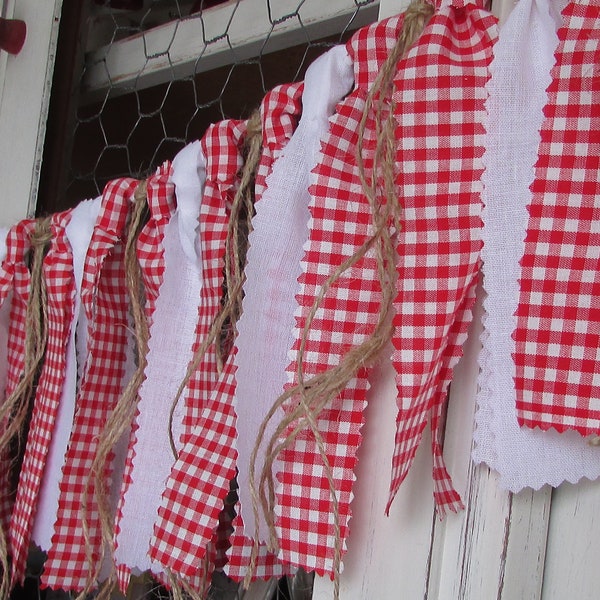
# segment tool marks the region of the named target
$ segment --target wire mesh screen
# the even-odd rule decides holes
[[[201,138],[209,123],[225,118],[246,118],[259,103],[265,93],[279,83],[301,80],[308,65],[331,45],[345,41],[354,30],[376,19],[378,6],[374,0],[274,0],[93,0],[82,20],[80,40],[85,56],[81,79],[76,86],[78,97],[73,138],[67,141],[66,189],[62,195],[64,207],[98,194],[108,180],[121,175],[143,176],[166,159],[171,159],[186,143]]]

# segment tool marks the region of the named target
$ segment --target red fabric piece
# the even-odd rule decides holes
[[[10,540],[12,555],[12,579],[14,584],[23,582],[37,500],[43,475],[64,381],[66,362],[66,349],[72,316],[74,292],[73,266],[71,249],[65,234],[65,229],[70,220],[71,212],[54,213],[51,220],[52,241],[48,252],[44,259],[42,268],[47,290],[47,320],[48,338],[44,362],[38,381],[30,425],[10,527]]]
[[[453,368],[462,354],[462,347],[470,321],[481,248],[481,186],[485,90],[496,32],[496,18],[474,5],[444,6],[437,10],[420,38],[401,65],[394,82],[399,191],[403,206],[403,222],[398,237],[398,271],[393,362],[397,373],[398,404],[397,431],[388,509],[411,465],[427,421],[432,427],[434,466],[434,494],[438,515],[461,507],[460,497],[454,490],[441,453],[441,417]]]
[[[7,362],[7,380],[4,392],[6,398],[13,392],[23,373],[24,363],[26,308],[29,295],[30,275],[27,263],[27,253],[30,248],[30,236],[33,232],[35,227],[35,220],[23,220],[10,229],[6,239],[7,253],[0,271],[0,304],[11,301],[8,337]],[[9,525],[13,508],[16,490],[12,487],[11,476],[12,455],[5,451],[0,458],[0,473],[2,484],[0,488],[0,523],[4,535],[8,537]]]
[[[211,344],[184,391],[186,408],[184,420],[185,432],[181,440],[183,447],[167,481],[149,552],[151,559],[187,579],[195,576],[218,524],[218,517],[231,480],[235,474],[235,416],[231,399],[235,391],[233,352],[229,356],[219,377],[215,345]],[[212,125],[207,131],[202,141],[202,147],[206,162],[206,181],[200,212],[200,225],[199,229],[202,267],[202,286],[195,349],[201,344],[218,312],[222,294],[224,254],[230,208],[238,181],[238,173],[242,165],[241,148],[245,134],[245,122],[228,120]]]
[[[597,74],[600,61],[600,3],[596,0],[570,3],[563,12],[564,26],[558,31],[559,43],[545,110],[531,201],[520,282],[521,291],[517,313],[517,326],[514,332],[518,421],[521,425],[563,431],[572,428],[584,436],[600,434],[600,306],[598,302],[600,295],[600,179],[600,79]]]
[[[346,45],[355,69],[355,88],[336,108],[328,133],[322,141],[321,155],[314,171],[311,188],[309,238],[302,264],[293,354],[298,352],[304,327],[314,301],[326,279],[369,238],[371,231],[371,209],[362,189],[355,157],[359,127],[367,93],[388,54],[395,45],[402,23],[401,15],[359,30]],[[280,547],[279,557],[284,562],[323,574],[332,572],[334,557],[334,511],[325,469],[314,435],[306,429],[279,457],[276,515],[276,524]],[[348,351],[362,343],[373,331],[379,312],[381,292],[374,255],[371,251],[338,279],[328,292],[312,323],[303,363],[306,379],[337,365]],[[360,444],[367,388],[368,368],[361,368],[344,389],[322,412],[317,421],[333,476],[339,508],[339,523],[343,550],[347,535],[357,450]],[[367,122],[363,155],[367,172],[372,168],[374,141],[374,123],[372,115]],[[288,367],[289,381],[296,383],[297,363],[295,359]],[[286,406],[291,407],[297,400],[292,398]]]
[[[85,261],[81,297],[82,305],[88,319],[88,353],[78,394],[74,421],[60,485],[59,506],[52,543],[42,576],[42,584],[67,590],[82,590],[86,583],[89,571],[81,514],[85,482],[88,478],[97,447],[98,438],[106,421],[122,391],[127,340],[129,302],[125,280],[124,259],[124,234],[128,210],[138,183],[135,179],[121,179],[109,183],[104,190],[101,208]],[[98,512],[91,494],[88,505],[89,532],[94,568],[100,556],[101,538]]]

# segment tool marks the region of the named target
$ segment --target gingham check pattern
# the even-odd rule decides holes
[[[202,286],[199,307],[199,317],[196,329],[195,351],[208,334],[211,325],[218,312],[222,295],[225,244],[229,217],[229,210],[235,194],[238,173],[243,163],[241,148],[245,134],[245,123],[241,121],[226,120],[209,126],[201,141],[202,151],[206,160],[206,178],[204,192],[200,207],[199,232]],[[185,412],[183,421],[184,431],[181,441],[182,445],[186,443],[199,419],[218,378],[217,361],[214,343],[205,354],[199,366],[184,392]]]
[[[273,163],[281,154],[287,142],[291,137],[296,128],[300,116],[303,87],[303,82],[279,85],[265,95],[260,107],[261,115],[263,146],[260,160],[255,177],[255,201],[261,198],[267,186],[266,180],[271,171]]]
[[[336,108],[336,113],[330,120],[330,130],[322,141],[321,151],[311,184],[309,238],[302,263],[303,272],[299,279],[298,308],[296,314],[295,342],[290,355],[292,361],[288,368],[289,382],[295,382],[297,367],[296,357],[307,318],[324,281],[368,239],[371,232],[371,211],[360,182],[355,156],[359,126],[368,89],[396,40],[402,23],[402,17],[395,17],[359,30],[348,43],[348,51],[354,63],[356,88]],[[280,547],[279,557],[284,562],[323,574],[332,571],[335,545],[333,505],[324,465],[313,435],[304,430],[289,448],[281,453],[277,487],[276,524]],[[303,363],[305,377],[309,378],[338,364],[346,353],[363,342],[372,333],[379,311],[381,292],[374,256],[370,253],[340,277],[328,292],[311,326]],[[324,409],[317,422],[332,470],[339,507],[339,522],[343,547],[347,536],[357,451],[361,441],[361,430],[368,386],[367,370],[363,367],[349,382],[345,389]],[[367,169],[371,168],[374,143],[374,124],[371,118],[366,127],[364,159]]]
[[[213,344],[205,354],[198,368],[193,375],[184,394],[186,406],[184,421],[183,447],[167,481],[149,550],[150,558],[183,577],[192,578],[197,571],[218,524],[218,517],[231,480],[235,474],[235,415],[232,401],[235,391],[233,351],[228,358],[222,373],[218,374],[216,352]],[[242,166],[241,146],[245,135],[245,122],[227,120],[210,126],[201,142],[206,162],[206,182],[200,210],[200,237],[203,283],[196,336],[195,349],[202,342],[218,312],[222,291],[225,245],[230,207],[235,191],[239,171]]]
[[[411,464],[428,420],[433,430],[434,472],[434,495],[439,514],[458,509],[461,503],[444,465],[441,453],[439,424],[453,368],[459,359],[470,320],[481,245],[481,165],[485,91],[496,33],[496,19],[473,4],[462,6],[445,6],[437,10],[418,41],[401,64],[394,85],[399,194],[403,205],[403,222],[398,237],[398,271],[393,361],[396,371],[399,412],[388,509]]]
[[[147,200],[150,216],[139,235],[136,246],[137,255],[143,280],[146,299],[145,312],[149,327],[151,327],[156,301],[162,281],[165,267],[163,241],[165,228],[171,217],[175,206],[174,185],[171,181],[172,168],[170,162],[165,162],[147,181]],[[115,522],[115,543],[122,514],[122,505],[125,494],[131,482],[131,478],[135,453],[136,433],[137,427],[135,418],[132,427],[122,482],[115,481],[113,485],[120,485],[121,489]],[[130,569],[125,565],[116,565],[120,589],[126,591],[130,576]]]
[[[570,3],[563,13],[565,21],[559,32],[559,40],[541,135],[535,179],[531,187],[532,194],[520,283],[521,290],[517,318],[515,354],[518,420],[522,425],[562,431],[572,428],[585,436],[600,433],[600,304],[600,231],[597,226],[600,221],[600,79],[597,74],[600,61],[600,3],[596,0]]]
[[[304,86],[302,82],[278,86],[266,94],[261,105],[261,115],[263,139],[262,153],[255,180],[255,203],[259,201],[267,187],[267,178],[271,173],[274,162],[282,155],[297,126],[302,108],[302,94]],[[236,513],[226,506],[220,516],[215,545],[216,551],[216,568],[226,567],[227,575],[234,580],[240,580],[245,577],[253,544],[253,540],[243,534],[244,528],[238,502]],[[282,576],[286,571],[274,555],[261,546],[255,574],[256,578],[265,579]],[[231,514],[236,514],[232,521]]]
[[[6,237],[7,252],[0,274],[0,302],[11,301],[8,337],[7,360],[7,377],[5,397],[12,393],[23,374],[24,360],[26,309],[29,292],[30,276],[26,261],[26,255],[30,247],[29,237],[34,229],[36,223],[32,220],[23,220],[10,229]],[[0,458],[0,472],[2,484],[0,488],[0,521],[4,535],[8,535],[10,521],[15,495],[11,480],[12,464],[12,456],[5,452]]]
[[[66,590],[81,590],[87,582],[88,570],[81,512],[84,489],[96,450],[99,435],[122,390],[126,353],[129,301],[125,281],[124,258],[124,233],[128,211],[138,181],[132,179],[121,179],[109,183],[104,190],[101,209],[86,257],[82,284],[81,299],[89,324],[88,353],[77,399],[75,416],[61,481],[59,503],[52,541],[41,582],[51,587],[60,587]],[[101,544],[98,512],[91,493],[88,505],[89,532],[94,560],[98,560]]]
[[[70,220],[71,211],[53,214],[51,223],[52,241],[43,264],[43,276],[46,282],[47,296],[47,320],[48,338],[44,362],[38,381],[31,420],[9,532],[12,555],[12,574],[13,584],[23,580],[36,506],[64,381],[66,362],[66,349],[73,309],[74,291],[73,264],[71,250],[65,235],[65,228]]]

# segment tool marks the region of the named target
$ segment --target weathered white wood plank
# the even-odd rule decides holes
[[[477,356],[480,348],[481,320],[481,303],[477,302],[474,312],[474,319],[462,359],[455,370],[450,397],[444,451],[449,471],[459,492],[464,491],[465,511],[436,524],[433,544],[428,597],[449,600],[459,598],[466,600],[482,600],[489,598],[511,600],[516,598],[539,599],[542,583],[551,494],[549,488],[536,492],[528,490],[516,495],[499,488],[497,475],[484,466],[475,466],[470,459],[478,373]]]
[[[279,0],[275,3],[262,0],[244,0],[238,4],[233,0],[225,4],[204,11],[201,19],[198,15],[157,27],[146,32],[108,45],[88,55],[82,91],[86,100],[96,99],[110,87],[112,94],[125,92],[134,86],[139,89],[191,74],[205,71],[294,45],[307,41],[307,35],[313,39],[341,32],[358,9],[354,0],[307,0],[301,3],[296,0]],[[375,20],[377,13],[377,1],[358,10],[353,26],[358,26]],[[267,13],[269,4],[272,8],[272,14]],[[296,13],[291,19],[284,16]]]
[[[11,225],[35,211],[35,206],[51,83],[62,0],[22,0],[13,3],[9,17],[24,20],[27,26],[27,39],[19,55],[6,57],[0,109],[0,180],[2,187],[0,225],[6,226]]]
[[[600,554],[600,482],[583,480],[575,485],[565,483],[553,492],[552,508],[548,536],[548,547],[542,597],[543,600],[561,600],[565,599],[594,600],[600,597],[600,570],[597,565]]]

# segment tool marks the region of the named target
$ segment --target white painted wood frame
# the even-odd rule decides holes
[[[14,56],[0,50],[0,181],[2,193],[0,197],[0,226],[10,226],[25,217],[33,215],[35,210],[49,99],[51,87],[62,0],[5,0],[0,2],[3,17],[24,20],[27,27],[27,37],[21,52]]]

